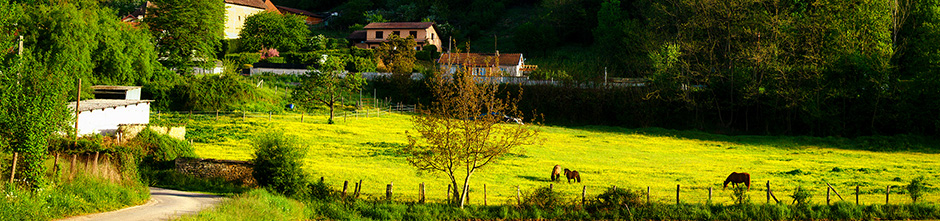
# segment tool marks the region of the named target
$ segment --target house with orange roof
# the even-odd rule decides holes
[[[373,49],[388,41],[389,35],[396,35],[403,38],[407,38],[413,36],[418,46],[415,50],[420,50],[429,45],[435,45],[439,53],[442,48],[442,42],[434,27],[434,23],[430,22],[388,22],[386,23],[371,23],[367,25],[361,30],[355,31],[346,38],[354,43],[356,47],[367,49]]]
[[[521,53],[509,53],[501,54],[497,51],[496,53],[443,53],[436,63],[447,73],[453,73],[460,68],[470,68],[472,75],[491,76],[522,77],[527,67],[524,63],[525,59]]]

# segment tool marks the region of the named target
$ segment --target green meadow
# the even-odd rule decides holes
[[[722,180],[733,171],[751,173],[752,185],[748,194],[752,202],[764,204],[768,181],[776,198],[787,203],[793,201],[789,196],[798,187],[812,191],[812,203],[825,204],[827,183],[831,184],[845,200],[854,203],[856,185],[860,188],[861,204],[884,204],[886,187],[891,186],[890,203],[911,203],[903,188],[915,177],[924,176],[929,186],[923,200],[931,203],[940,200],[940,192],[935,188],[940,182],[940,153],[934,140],[914,136],[866,137],[853,139],[779,136],[730,136],[652,128],[634,129],[598,126],[567,127],[539,126],[541,143],[523,147],[478,172],[472,177],[470,203],[482,206],[485,184],[488,204],[515,203],[517,186],[523,193],[551,184],[571,200],[579,200],[583,189],[590,198],[610,186],[645,191],[649,188],[652,202],[675,203],[677,184],[681,203],[704,203],[708,201],[708,189],[713,188],[712,203],[732,204],[731,190],[722,190]],[[296,137],[307,150],[305,169],[315,178],[324,177],[326,183],[336,189],[342,189],[343,181],[350,181],[350,193],[355,181],[362,180],[364,197],[384,197],[386,184],[393,183],[395,199],[401,201],[416,201],[419,183],[426,183],[429,201],[444,202],[448,182],[443,174],[417,171],[396,150],[406,143],[406,131],[411,130],[410,114],[385,113],[381,116],[337,118],[335,126],[326,124],[326,115],[305,116],[302,123],[300,114],[264,115],[195,115],[164,113],[151,117],[156,124],[184,124],[197,155],[204,158],[247,160],[252,157],[251,137],[258,133],[279,131]],[[583,183],[549,182],[551,168],[556,164],[579,171]],[[834,192],[832,201],[840,201]]]

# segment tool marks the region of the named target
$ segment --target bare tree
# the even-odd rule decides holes
[[[406,132],[410,144],[402,150],[408,157],[408,161],[419,170],[444,172],[449,178],[451,185],[455,187],[451,191],[455,205],[464,206],[471,177],[478,169],[491,164],[500,157],[521,148],[522,145],[534,144],[537,139],[538,131],[529,127],[534,124],[526,125],[509,116],[520,116],[515,104],[519,98],[501,98],[498,94],[498,84],[490,78],[472,75],[469,68],[458,68],[459,72],[451,74],[434,74],[428,82],[433,94],[432,104],[428,107],[420,106],[412,119],[417,134]]]

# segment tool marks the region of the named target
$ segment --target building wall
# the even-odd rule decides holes
[[[176,170],[181,173],[201,178],[219,178],[227,181],[246,186],[256,186],[258,182],[252,177],[253,165],[249,162],[241,161],[206,159],[194,158],[184,158],[180,157],[175,160]]]
[[[244,21],[247,17],[264,11],[264,9],[232,4],[225,4],[226,8],[225,39],[237,39],[239,33],[242,29],[244,25]]]
[[[133,105],[123,106],[112,108],[99,109],[88,111],[81,111],[78,118],[78,131],[79,135],[96,134],[110,135],[116,133],[120,124],[148,124],[150,113],[150,103],[141,103]]]
[[[433,27],[429,27],[426,29],[383,29],[379,30],[377,29],[367,30],[367,35],[366,37],[367,41],[385,41],[396,31],[400,32],[399,37],[405,38],[409,37],[411,31],[417,31],[415,38],[417,40],[425,40],[424,45],[436,45],[438,53],[442,50],[440,36],[436,32]],[[376,47],[380,44],[366,45],[365,47],[361,47],[360,44],[356,44],[361,48],[367,48]],[[382,37],[377,39],[376,34],[381,31],[382,33]]]

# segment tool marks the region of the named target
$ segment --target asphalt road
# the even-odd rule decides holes
[[[101,213],[72,217],[60,220],[71,221],[85,220],[118,221],[133,221],[166,220],[176,218],[186,214],[193,214],[219,203],[224,197],[213,195],[150,187],[151,196],[151,200],[142,205],[126,208],[119,210]]]

